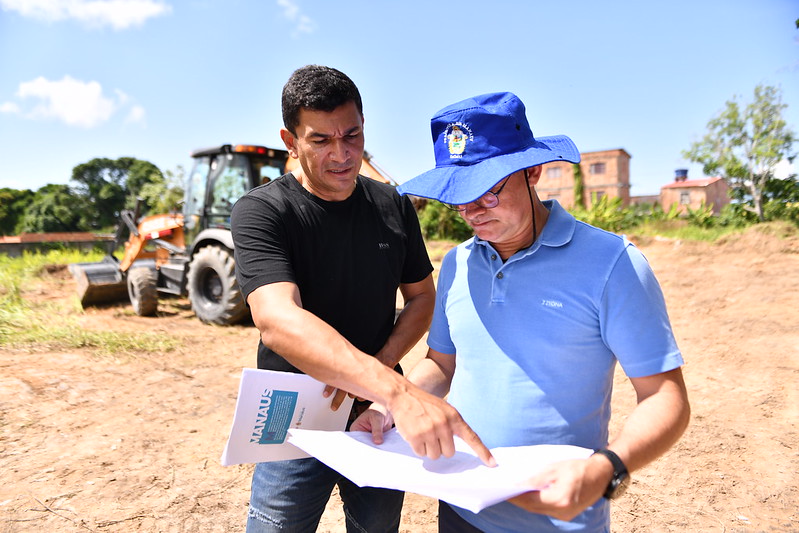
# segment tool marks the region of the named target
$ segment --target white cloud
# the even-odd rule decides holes
[[[102,86],[96,81],[84,82],[65,76],[61,81],[50,81],[42,77],[29,82],[22,82],[16,95],[23,99],[38,99],[39,101],[27,114],[30,118],[41,119],[55,118],[69,125],[90,128],[108,120],[114,112],[116,106],[114,100],[103,96]]]
[[[298,4],[293,0],[277,0],[277,5],[283,8],[283,14],[286,19],[294,23],[294,29],[293,36],[296,37],[303,33],[309,34],[314,32],[317,26],[314,20],[302,13]]]
[[[145,111],[143,107],[138,105],[134,105],[130,110],[125,120],[125,124],[138,124],[145,125]]]
[[[297,21],[296,32],[299,33],[313,33],[316,29],[316,23],[310,18],[302,14]]]
[[[89,128],[97,126],[109,120],[118,110],[126,105],[129,100],[129,96],[119,90],[114,91],[115,97],[106,96],[100,83],[93,81],[85,82],[66,75],[62,80],[52,81],[41,76],[31,81],[20,83],[16,96],[23,102],[34,101],[30,106],[13,102],[6,102],[0,106],[0,111],[18,114],[26,118],[43,120],[56,119],[70,126]],[[143,124],[145,112],[142,106],[133,106],[125,121]]]
[[[118,89],[115,89],[114,93],[115,92],[117,96],[119,102],[121,106],[122,105],[126,104],[129,100],[129,98],[127,94],[122,91]]]
[[[56,21],[72,19],[93,27],[110,26],[117,30],[121,30],[136,26],[140,26],[150,18],[166,14],[171,12],[171,6],[160,0],[0,0],[0,6],[4,10],[18,12],[23,16],[46,21]]]
[[[5,102],[0,105],[0,113],[4,113],[19,114],[20,110],[19,106],[15,103],[11,102]]]
[[[284,9],[284,15],[287,19],[291,20],[295,20],[299,13],[299,6],[291,0],[277,0],[277,4]]]

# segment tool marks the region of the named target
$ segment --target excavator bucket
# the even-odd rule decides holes
[[[127,285],[124,273],[120,270],[119,263],[113,256],[106,256],[101,262],[87,263],[76,263],[69,265],[69,269],[76,281],[78,296],[83,307],[94,305],[111,303],[128,299]]]

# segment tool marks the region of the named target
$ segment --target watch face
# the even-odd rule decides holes
[[[610,499],[616,499],[625,493],[631,481],[626,467],[619,457],[613,451],[606,449],[595,450],[595,454],[599,454],[604,456],[612,463],[614,471],[613,476],[607,487],[603,497]]]
[[[611,481],[611,486],[609,492],[608,499],[614,499],[618,498],[624,494],[628,488],[631,482],[630,476],[626,472],[619,475],[619,477],[615,478]]]

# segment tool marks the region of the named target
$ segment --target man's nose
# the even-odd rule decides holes
[[[332,146],[332,150],[331,157],[334,161],[339,162],[346,162],[349,158],[349,149],[343,141],[339,139],[333,141]]]
[[[486,208],[478,204],[477,201],[475,201],[465,205],[465,209],[461,212],[466,216],[471,216],[476,214],[480,214],[487,210]]]

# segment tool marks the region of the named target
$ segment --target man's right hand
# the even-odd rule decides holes
[[[451,457],[455,454],[454,435],[458,436],[471,447],[484,464],[491,467],[496,466],[496,461],[490,452],[477,435],[463,419],[456,409],[444,400],[415,387],[411,387],[402,394],[395,396],[387,407],[401,436],[406,440],[417,455],[435,459],[441,456]]]

